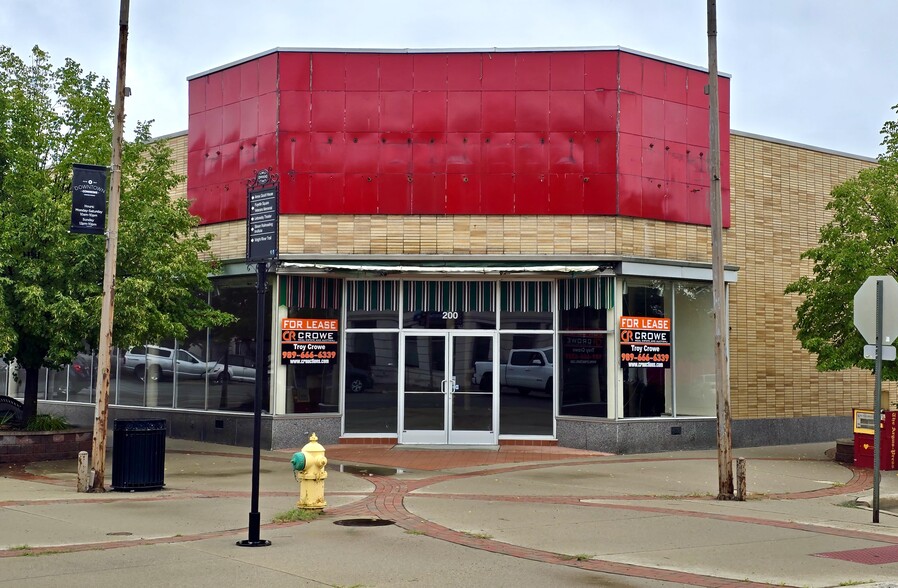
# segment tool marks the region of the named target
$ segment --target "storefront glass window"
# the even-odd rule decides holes
[[[672,382],[669,368],[659,367],[623,367],[623,407],[624,416],[633,418],[667,416],[672,415]],[[669,281],[629,278],[624,283],[623,293],[622,317],[672,318],[672,299]]]
[[[614,298],[613,277],[586,277],[559,281],[559,304],[561,328],[559,334],[560,349],[559,358],[559,414],[574,416],[608,417],[608,389],[607,356],[608,344],[607,317]]]
[[[551,330],[553,326],[552,299],[552,282],[539,282],[521,281],[519,282],[500,282],[500,329],[505,330]]]
[[[603,417],[607,416],[607,333],[585,332],[580,333],[568,332],[560,335],[561,351],[559,376],[561,391],[561,414],[573,416],[594,416]]]
[[[207,330],[203,329],[190,333],[183,341],[179,341],[177,356],[177,397],[176,404],[177,408],[205,409],[207,374],[213,365],[209,363],[208,353]],[[227,373],[219,372],[216,378],[216,383],[221,383],[225,380],[233,381],[238,378],[227,378],[228,374],[237,375],[232,368]]]
[[[237,320],[229,325],[210,329],[208,339],[201,333],[194,333],[186,339],[185,350],[205,364],[207,368],[206,379],[193,377],[183,378],[184,390],[179,387],[178,396],[179,408],[204,408],[211,410],[250,412],[254,411],[255,387],[257,377],[264,377],[262,410],[269,411],[270,343],[270,328],[264,328],[263,354],[266,358],[264,367],[260,369],[255,363],[256,351],[256,340],[257,291],[255,278],[246,277],[216,280],[211,299],[211,306],[236,316]],[[271,320],[271,298],[266,294],[265,325],[269,325]]]
[[[405,328],[414,329],[496,329],[495,282],[489,281],[404,281],[403,286],[404,305],[403,324]]]
[[[297,363],[286,364],[287,378],[287,399],[286,412],[291,413],[329,413],[338,412],[340,399],[339,380],[340,372],[339,365],[341,354],[339,350],[335,358],[322,359],[317,357],[311,357],[306,361],[299,357]],[[287,302],[289,318],[306,319],[327,319],[339,322],[343,282],[338,279],[298,276],[292,276],[281,280],[285,285],[284,297]],[[338,347],[346,343],[338,339]]]
[[[554,422],[552,401],[554,389],[553,379],[554,360],[553,337],[551,333],[539,334],[516,333],[500,335],[500,435],[552,435]]]
[[[381,329],[398,328],[399,312],[399,285],[398,281],[380,280],[353,280],[347,282],[347,328],[356,329]]]
[[[624,285],[622,316],[670,320],[671,345],[660,349],[671,356],[669,367],[623,367],[623,392],[624,416],[635,418],[650,417],[711,416],[715,414],[716,401],[714,379],[714,325],[711,284],[706,282],[671,281],[628,278]]]
[[[711,283],[677,282],[674,286],[674,317],[675,383],[675,411],[677,416],[714,416],[716,412],[716,397],[714,353],[715,331],[713,309],[712,287]]]
[[[346,360],[345,382],[345,433],[395,434],[397,430],[398,398],[398,344],[399,338],[397,332],[350,332],[345,335]]]

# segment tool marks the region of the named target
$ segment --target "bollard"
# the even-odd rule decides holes
[[[740,501],[745,501],[747,496],[746,481],[746,463],[745,458],[737,458],[736,463],[736,499]]]
[[[90,485],[90,479],[88,473],[88,454],[85,450],[78,453],[77,478],[77,492],[88,492]]]

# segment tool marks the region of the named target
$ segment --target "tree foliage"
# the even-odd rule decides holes
[[[101,236],[70,233],[72,163],[108,165],[111,159],[112,115],[108,81],[83,70],[70,58],[60,67],[51,66],[49,55],[35,46],[27,63],[5,47],[0,47],[0,355],[17,361],[26,371],[26,415],[34,415],[38,369],[42,367],[57,368],[71,361],[86,342],[95,344],[99,336],[106,240]],[[184,337],[191,330],[228,322],[231,316],[210,308],[203,294],[209,290],[214,261],[209,253],[211,236],[198,234],[198,219],[189,214],[186,199],[172,199],[168,194],[183,178],[173,172],[173,157],[165,142],[151,142],[149,124],[137,124],[134,139],[123,146],[120,219],[113,344],[125,347],[172,337]]]
[[[833,219],[821,228],[818,245],[802,254],[802,258],[813,260],[813,275],[802,277],[788,286],[785,292],[803,294],[806,299],[799,305],[794,326],[803,347],[817,355],[817,368],[822,371],[842,370],[853,367],[873,369],[873,360],[863,360],[864,339],[854,326],[854,295],[868,277],[874,275],[898,275],[898,121],[889,121],[882,128],[884,152],[878,159],[878,165],[861,171],[857,177],[848,180],[832,189],[832,198],[827,207],[833,214]],[[891,380],[898,380],[898,369],[893,362],[883,362],[883,378]]]

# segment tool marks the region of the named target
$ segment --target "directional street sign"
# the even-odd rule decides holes
[[[248,191],[247,208],[247,261],[264,261],[276,259],[278,254],[278,186],[270,184],[264,187]]]
[[[898,336],[898,283],[893,276],[870,276],[858,290],[854,297],[854,325],[870,345],[876,344],[876,282],[882,279],[883,285],[882,318],[882,328],[883,344],[888,345],[894,342]]]

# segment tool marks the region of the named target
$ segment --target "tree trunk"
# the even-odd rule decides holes
[[[25,386],[23,402],[23,422],[27,424],[37,415],[38,386],[40,371],[40,367],[35,367],[19,366],[24,367],[25,373]]]

